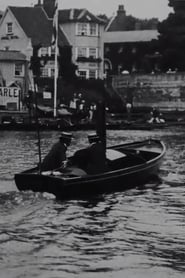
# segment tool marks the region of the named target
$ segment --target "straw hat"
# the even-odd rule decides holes
[[[59,139],[61,140],[70,141],[71,141],[72,137],[72,133],[66,132],[61,132]]]

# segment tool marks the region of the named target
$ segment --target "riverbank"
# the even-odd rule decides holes
[[[169,111],[169,112],[174,110],[181,111],[185,110],[185,72],[178,72],[174,73],[165,73],[143,74],[139,73],[135,74],[131,74],[123,75],[112,76],[112,86],[125,104],[130,100],[134,107],[141,108],[146,107],[158,107],[162,111]]]

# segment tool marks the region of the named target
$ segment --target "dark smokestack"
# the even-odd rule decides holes
[[[46,12],[49,18],[53,18],[55,7],[55,0],[44,0],[43,5],[44,9]]]

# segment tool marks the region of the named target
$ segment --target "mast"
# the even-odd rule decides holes
[[[52,44],[55,46],[55,59],[54,63],[55,67],[54,68],[54,112],[53,116],[56,117],[57,115],[57,90],[58,72],[58,0],[55,0],[55,5],[53,21],[53,33],[54,39]]]
[[[34,89],[35,105],[35,115],[36,123],[37,131],[38,147],[38,151],[39,161],[38,166],[39,174],[41,174],[41,164],[42,160],[41,151],[41,146],[40,131],[39,125],[38,112],[37,94],[38,90],[35,80],[34,81]]]

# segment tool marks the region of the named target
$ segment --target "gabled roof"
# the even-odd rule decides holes
[[[26,61],[26,56],[22,53],[18,51],[8,50],[0,50],[0,61]]]
[[[106,31],[110,32],[119,31],[124,31],[128,30],[129,22],[127,19],[128,18],[125,14],[124,17],[119,18],[116,16],[111,18],[106,28]]]
[[[32,44],[33,46],[44,45],[42,46],[47,46],[51,45],[53,30],[53,21],[47,17],[46,13],[42,7],[16,7],[10,6],[9,8],[12,13],[13,14],[23,30],[28,37],[31,38]],[[59,45],[61,46],[65,46],[69,45],[69,43],[65,35],[62,31],[63,30],[59,30]]]
[[[64,9],[59,11],[59,23],[76,22],[89,22],[101,24],[105,24],[105,21],[102,19],[94,15],[87,10],[85,9]]]
[[[104,43],[119,43],[136,42],[148,42],[154,39],[158,39],[158,36],[159,34],[157,30],[138,30],[134,31],[125,31],[109,32],[105,32],[104,35]]]
[[[139,19],[134,17],[130,15],[126,15],[125,8],[124,10],[124,5],[119,5],[118,7],[117,14],[113,17],[110,20],[106,28],[107,33],[108,32],[123,31],[142,30],[155,30],[157,29],[158,19],[156,18],[152,18],[148,20],[146,19]]]

